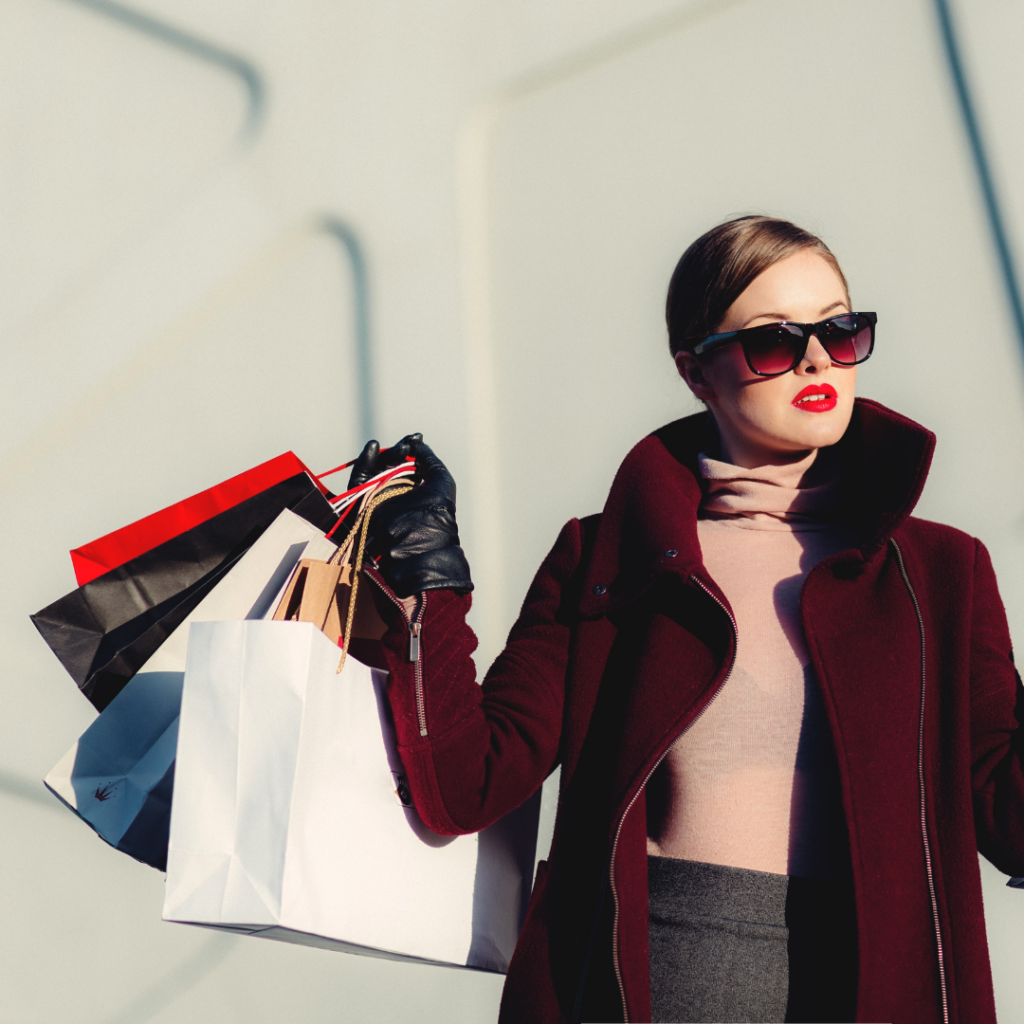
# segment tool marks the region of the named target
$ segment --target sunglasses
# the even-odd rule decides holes
[[[767,377],[782,375],[796,368],[804,358],[811,336],[816,336],[834,364],[845,366],[857,365],[868,359],[873,350],[877,314],[873,312],[852,312],[831,317],[815,323],[778,322],[709,336],[699,341],[692,350],[695,355],[702,355],[723,345],[737,341],[741,343],[747,365],[754,374]]]

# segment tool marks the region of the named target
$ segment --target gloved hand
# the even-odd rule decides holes
[[[385,580],[397,596],[404,598],[432,589],[449,589],[466,592],[473,590],[468,563],[460,545],[455,515],[456,486],[451,474],[418,434],[409,435],[382,455],[375,441],[369,442],[353,468],[350,486],[355,486],[377,473],[401,462],[409,454],[415,456],[418,482],[412,491],[384,502],[374,511],[370,525],[374,553],[380,556],[378,567]]]
[[[348,482],[349,490],[364,483],[375,475],[388,469],[394,468],[403,462],[408,456],[415,456],[422,442],[422,433],[414,433],[406,436],[395,445],[381,453],[379,443],[375,440],[368,441],[353,465]]]

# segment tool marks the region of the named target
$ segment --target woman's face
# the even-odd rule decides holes
[[[723,456],[736,465],[748,467],[789,462],[804,457],[809,451],[839,442],[852,415],[857,368],[834,365],[816,336],[812,336],[802,362],[793,370],[778,377],[760,377],[748,369],[740,343],[728,344],[700,358],[684,351],[676,354],[677,369],[695,395],[706,402],[714,416],[722,440]],[[784,320],[811,323],[851,310],[842,281],[829,263],[813,250],[803,250],[769,267],[752,282],[727,311],[715,334]],[[812,396],[820,384],[826,396],[835,393],[836,403],[815,403]]]

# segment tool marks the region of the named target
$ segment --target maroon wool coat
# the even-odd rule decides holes
[[[399,746],[416,807],[428,827],[443,835],[478,831],[526,800],[559,763],[562,769],[560,799],[549,862],[540,870],[504,990],[501,1022],[650,1021],[645,782],[668,748],[724,683],[733,658],[734,636],[728,602],[703,565],[695,523],[702,492],[696,454],[713,442],[706,413],[674,422],[642,440],[621,464],[602,514],[568,522],[538,572],[504,650],[478,687],[471,655],[477,641],[465,621],[471,598],[448,591],[429,591],[419,611],[420,659],[410,662],[410,629],[396,605],[379,598],[390,628],[384,642]],[[977,850],[1007,874],[1024,875],[1024,790],[1018,722],[1024,710],[1005,617],[988,554],[980,542],[953,528],[910,517],[923,486],[935,442],[931,432],[874,402],[859,399],[843,444],[847,507],[862,526],[863,544],[822,561],[806,577],[800,604],[802,624],[836,748],[851,854],[859,933],[857,1021],[943,1022],[981,1024],[995,1021]]]

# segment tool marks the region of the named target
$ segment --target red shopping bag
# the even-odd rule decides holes
[[[308,473],[325,496],[328,492],[312,472],[290,451],[204,491],[71,551],[77,583],[81,586],[205,522],[248,499],[299,473]]]

